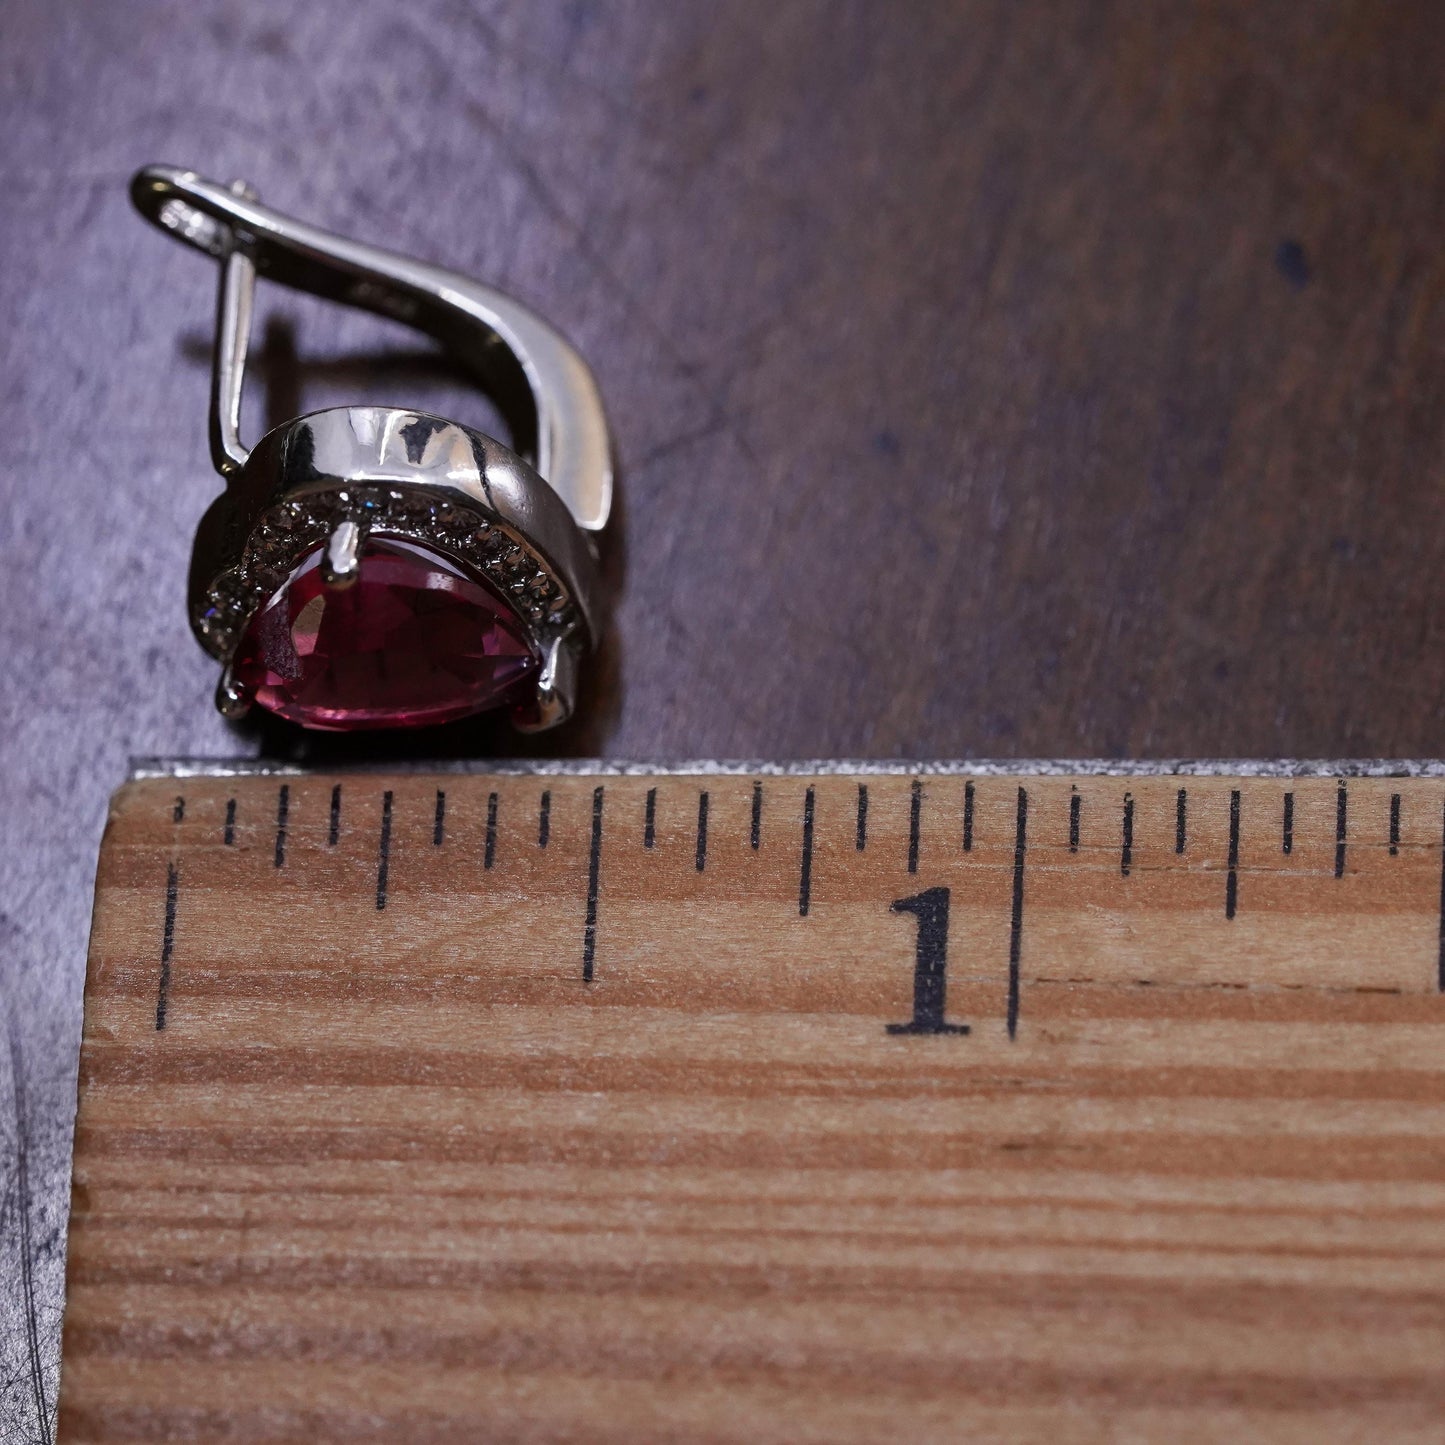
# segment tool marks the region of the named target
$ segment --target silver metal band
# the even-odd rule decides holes
[[[175,167],[149,166],[134,176],[130,193],[138,210],[162,230],[222,261],[212,426],[213,453],[217,469],[227,477],[244,464],[248,453],[237,435],[241,388],[250,327],[251,301],[256,276],[397,320],[440,340],[472,367],[513,428],[513,449],[528,460],[565,502],[577,526],[592,532],[606,525],[613,495],[610,439],[599,390],[583,357],[547,322],[515,300],[464,275],[326,232],[264,205],[245,186],[229,187]]]

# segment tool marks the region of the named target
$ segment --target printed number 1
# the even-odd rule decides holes
[[[917,919],[916,956],[914,974],[913,1017],[908,1023],[886,1025],[889,1035],[925,1034],[968,1035],[970,1026],[945,1022],[946,980],[946,958],[950,897],[948,888],[935,887],[913,896],[894,901],[890,907],[895,913],[912,913]]]

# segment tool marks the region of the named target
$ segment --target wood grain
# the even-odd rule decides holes
[[[863,1441],[868,1440],[1437,1440],[1445,1400],[1445,1006],[1441,989],[1442,779],[411,775],[149,779],[117,795],[100,866],[81,1067],[61,1417],[62,1439]],[[889,903],[940,886],[950,890],[946,1017],[969,1034],[890,1034],[912,1016],[916,922]],[[1017,939],[1017,1017],[1009,1035],[1010,957]],[[858,848],[859,785],[868,788],[865,847]]]

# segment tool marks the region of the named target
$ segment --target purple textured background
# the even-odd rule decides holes
[[[283,210],[474,273],[539,307],[596,366],[616,429],[624,483],[609,556],[616,622],[575,726],[533,748],[613,756],[1428,755],[1439,750],[1445,542],[1434,520],[1445,426],[1444,26],[1436,0],[1142,4],[1129,0],[960,0],[956,3],[440,3],[5,0],[0,7],[0,449],[0,740],[0,981],[11,1065],[0,1081],[0,1438],[44,1439],[56,1392],[70,1126],[89,890],[106,799],[134,755],[366,756],[375,743],[305,751],[283,730],[235,733],[210,711],[214,672],[185,629],[183,587],[191,529],[214,488],[203,440],[213,269],[129,214],[126,177],[150,160],[248,179]],[[329,401],[391,400],[485,422],[487,411],[422,344],[383,323],[263,290],[261,368],[247,429]],[[483,727],[397,747],[476,756],[515,744]]]

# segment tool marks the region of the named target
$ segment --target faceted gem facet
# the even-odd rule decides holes
[[[362,547],[359,578],[344,589],[329,589],[321,579],[319,546],[302,561],[248,625],[232,661],[234,679],[264,708],[310,728],[338,730],[436,724],[529,698],[541,659],[516,614],[489,586],[466,575],[452,562],[414,543],[370,538]]]

